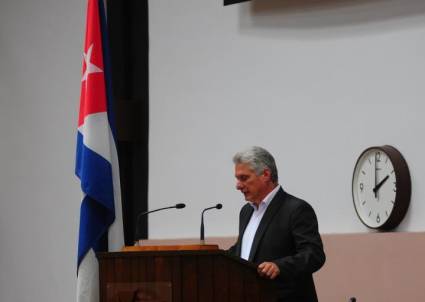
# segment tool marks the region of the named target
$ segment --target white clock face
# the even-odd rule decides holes
[[[352,187],[354,205],[359,216],[363,223],[372,228],[377,228],[383,225],[389,218],[393,209],[396,197],[396,177],[392,162],[384,152],[379,149],[370,149],[363,154],[358,161],[354,171]]]

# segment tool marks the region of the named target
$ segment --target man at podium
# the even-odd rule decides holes
[[[286,302],[317,302],[317,297],[312,276],[313,273],[321,268],[326,260],[321,239],[318,229],[318,222],[313,208],[306,202],[285,192],[278,182],[278,173],[273,156],[266,150],[260,147],[252,147],[247,150],[238,153],[232,158],[235,165],[236,188],[242,192],[247,202],[241,209],[239,219],[239,234],[237,242],[229,249],[230,253],[252,262],[258,265],[258,273],[265,278],[273,279],[277,287],[279,301]]]

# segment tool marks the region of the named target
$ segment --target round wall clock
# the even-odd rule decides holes
[[[385,145],[386,146],[372,147],[368,148],[362,152],[356,163],[353,175],[352,186],[353,203],[358,216],[364,225],[370,228],[376,229],[389,230],[396,227],[403,219],[409,206],[411,193],[411,183],[409,170],[406,161],[398,150],[391,146]]]

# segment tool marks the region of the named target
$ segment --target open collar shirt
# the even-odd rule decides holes
[[[282,187],[278,184],[261,202],[258,207],[254,203],[250,202],[250,203],[254,210],[252,215],[243,235],[242,241],[241,254],[241,258],[248,260],[255,235],[262,218],[268,206],[278,191]]]

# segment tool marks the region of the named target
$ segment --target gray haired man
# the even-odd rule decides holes
[[[258,265],[257,271],[261,276],[274,280],[280,301],[291,302],[317,302],[317,297],[312,276],[312,273],[320,269],[326,260],[321,239],[318,229],[318,223],[314,210],[308,203],[285,192],[278,182],[278,173],[273,156],[265,149],[255,146],[238,153],[232,158],[235,165],[236,188],[242,192],[247,202],[240,211],[239,224],[239,234],[237,242],[228,251],[233,254]]]

